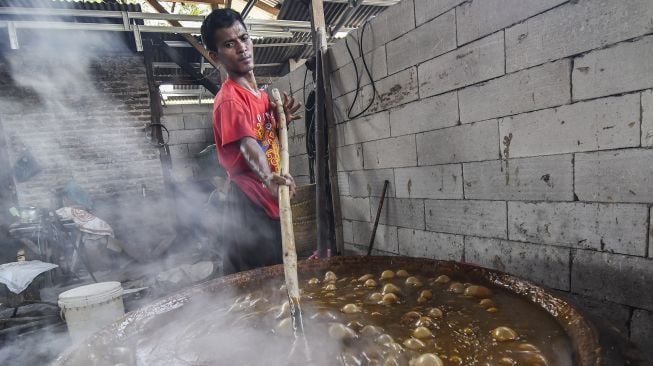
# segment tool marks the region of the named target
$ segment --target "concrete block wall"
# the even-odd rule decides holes
[[[204,150],[207,146],[215,143],[213,134],[212,123],[212,104],[206,104],[200,105],[196,104],[189,105],[170,105],[163,108],[163,114],[161,120],[162,124],[169,130],[170,136],[168,143],[170,150],[172,167],[170,173],[172,180],[179,182],[183,182],[201,175],[200,166],[198,162],[196,154]]]
[[[391,182],[375,242],[377,253],[461,260],[513,273],[578,298],[588,311],[610,321],[642,349],[652,354],[653,300],[648,289],[653,279],[653,149],[653,2],[648,0],[403,0],[346,37],[354,57],[353,61],[342,39],[329,50],[334,72],[331,78],[338,129],[338,168],[346,248],[353,253],[365,253],[384,180]],[[278,81],[300,91],[305,71],[299,70]],[[361,70],[362,60],[356,42],[363,34],[362,49],[376,85],[376,96],[368,76]],[[356,103],[355,64],[361,79]],[[373,99],[372,106],[359,117],[351,119]]]
[[[308,155],[307,156],[306,141],[305,100],[313,87],[311,72],[307,70],[305,66],[301,66],[288,75],[278,78],[273,84],[269,85],[267,91],[270,96],[272,88],[277,88],[283,97],[283,91],[294,97],[297,103],[302,103],[298,113],[302,118],[294,121],[289,125],[288,130],[290,165],[290,173],[294,178],[297,185],[306,185],[310,184]]]

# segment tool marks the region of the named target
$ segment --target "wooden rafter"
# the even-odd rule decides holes
[[[216,69],[220,69],[220,65],[213,61],[208,52],[192,35],[188,34],[182,34],[181,36],[190,44]],[[149,4],[157,11],[164,14],[168,14],[168,11],[156,0],[147,0],[148,4]],[[175,20],[167,20],[170,24],[177,27],[182,27],[181,23]]]

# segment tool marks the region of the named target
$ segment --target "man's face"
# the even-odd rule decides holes
[[[252,71],[254,67],[253,48],[252,40],[243,25],[237,21],[231,27],[216,29],[215,34],[217,52],[211,52],[211,56],[217,61],[223,65],[227,72],[239,75],[245,75]]]

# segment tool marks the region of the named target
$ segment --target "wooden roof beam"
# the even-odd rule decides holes
[[[220,65],[216,62],[210,57],[209,53],[202,44],[195,39],[191,34],[181,34],[182,37],[190,44],[216,69],[221,70]],[[154,9],[160,13],[166,14],[169,12],[156,0],[146,0]],[[174,26],[178,27],[183,26],[178,21],[170,20],[167,22]],[[222,79],[226,78],[226,73],[220,71],[220,75]]]

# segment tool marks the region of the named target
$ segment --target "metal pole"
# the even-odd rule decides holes
[[[372,251],[375,238],[377,229],[378,227],[380,216],[384,202],[385,197],[389,182],[388,180],[385,180],[381,198],[380,201],[375,220],[371,236],[369,245],[368,247],[367,256],[370,256]]]

